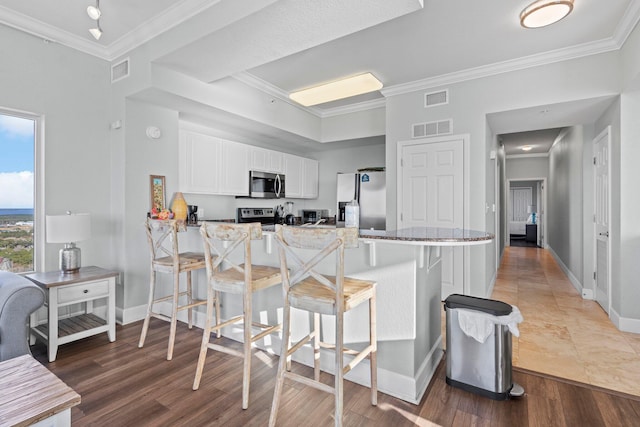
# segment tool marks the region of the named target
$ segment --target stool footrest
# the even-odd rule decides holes
[[[235,356],[243,358],[244,357],[244,353],[242,351],[238,351],[234,349],[232,349],[228,347],[213,343],[208,343],[207,346],[210,349],[218,351]]]
[[[297,382],[313,387],[317,389],[331,394],[335,394],[335,388],[301,375],[291,372],[286,371],[284,374],[285,378],[288,378]]]
[[[262,326],[253,325],[264,329],[266,329],[261,332],[251,337],[251,342],[253,342],[257,341],[270,334],[278,331],[281,327],[281,325],[260,325]]]
[[[345,374],[349,372],[352,369],[359,363],[364,359],[370,355],[374,350],[374,346],[370,345],[363,350],[359,353],[356,356],[349,364],[344,367],[343,372]]]

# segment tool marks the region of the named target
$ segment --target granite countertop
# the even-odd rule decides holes
[[[437,246],[451,246],[476,245],[490,243],[495,237],[493,234],[475,230],[429,227],[415,227],[396,230],[377,230],[359,229],[359,238],[363,241],[378,241],[390,243]],[[263,232],[275,232],[275,226],[273,225],[263,225]],[[319,225],[324,229],[328,225]]]
[[[454,228],[424,227],[412,227],[398,230],[360,230],[360,239],[371,240],[382,240],[391,241],[399,243],[403,242],[408,243],[418,244],[458,245],[462,245],[483,244],[488,243],[496,237],[493,234],[474,230]]]
[[[467,229],[430,227],[413,227],[396,230],[379,230],[359,229],[359,238],[364,241],[379,241],[383,242],[419,245],[448,246],[467,245],[476,245],[490,243],[495,237],[492,233]],[[268,233],[275,232],[275,225],[262,225],[263,231]],[[333,226],[334,225],[325,223],[318,226],[324,228]],[[218,222],[235,222],[227,218],[226,220],[214,220]],[[188,226],[195,227],[199,227],[200,224],[188,224]]]

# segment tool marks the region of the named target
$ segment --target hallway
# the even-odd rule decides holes
[[[640,396],[640,334],[619,332],[596,302],[583,299],[557,264],[550,253],[544,249],[521,247],[506,247],[491,298],[517,306],[525,319],[519,326],[520,338],[513,337],[513,366]]]

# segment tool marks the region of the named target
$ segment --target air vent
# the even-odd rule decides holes
[[[443,91],[434,92],[425,94],[425,107],[429,107],[441,105],[448,104],[449,98],[448,94],[448,90],[441,90]]]
[[[412,126],[412,138],[419,138],[436,136],[452,134],[453,130],[452,119],[414,124]]]
[[[118,63],[113,65],[111,69],[111,81],[112,83],[127,77],[129,76],[129,58],[127,58],[122,61]]]

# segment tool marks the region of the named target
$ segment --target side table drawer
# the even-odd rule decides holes
[[[72,303],[76,301],[82,301],[108,296],[109,292],[109,280],[100,280],[102,281],[97,281],[68,286],[69,287],[62,287],[58,289],[58,304]]]

